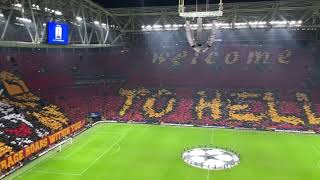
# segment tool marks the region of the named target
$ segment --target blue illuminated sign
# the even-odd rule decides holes
[[[47,25],[47,29],[48,37],[47,35],[48,40],[48,44],[64,45],[68,44],[68,32],[69,34],[68,26],[67,24],[63,24],[54,22],[48,22]]]

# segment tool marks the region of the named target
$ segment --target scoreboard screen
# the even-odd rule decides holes
[[[67,45],[68,43],[68,36],[69,30],[68,25],[64,23],[48,22],[47,25],[47,40],[48,44],[61,45]]]

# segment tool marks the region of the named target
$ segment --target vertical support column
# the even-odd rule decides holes
[[[132,30],[136,29],[135,28],[135,20],[136,16],[132,15]]]
[[[103,38],[104,38],[103,34],[104,28],[103,30],[102,23],[103,23],[102,20],[100,13],[99,16],[99,20],[101,24],[99,36],[99,44],[103,44]]]
[[[80,6],[78,9],[77,13],[75,13],[75,8],[78,8],[73,6],[75,5],[71,2],[73,1],[70,1],[70,5],[72,9],[72,14],[73,12],[74,19],[76,19],[76,17],[80,16],[81,8],[81,3]],[[81,41],[82,44],[86,44],[85,43],[82,33],[81,28],[83,23],[82,21],[78,22],[80,23],[80,27],[78,28],[77,28]],[[70,39],[71,41],[71,36]],[[83,20],[83,17],[82,18]]]
[[[232,14],[232,28],[235,28],[235,24],[237,19],[237,12],[235,6],[237,5],[233,5]]]
[[[90,44],[91,42],[92,36],[94,31],[97,31],[95,29],[91,29],[91,32],[89,38],[87,42],[87,44]]]
[[[179,6],[178,11],[179,13],[183,13],[184,11],[184,4],[185,6],[184,0],[179,0]]]
[[[68,42],[71,42],[72,35],[74,31],[74,26],[72,26],[70,32],[69,33]]]
[[[106,44],[107,40],[107,39],[109,35],[110,28],[109,27],[108,16],[106,16],[106,19],[107,29],[106,33],[103,44]]]
[[[26,27],[29,34],[30,38],[33,43],[35,42],[35,40],[32,34],[32,32],[31,32],[28,24],[26,24],[25,27]],[[22,18],[25,18],[24,11],[21,11]],[[21,4],[23,5],[24,3],[24,0],[22,0]],[[21,7],[24,8],[23,6]],[[34,21],[33,23],[35,23]]]
[[[223,11],[223,0],[220,0],[219,7],[219,11]]]
[[[39,42],[39,36],[38,29],[34,14],[32,7],[32,3],[31,0],[28,0],[28,2],[30,9],[32,17],[33,24],[35,29],[35,35],[34,40],[35,42]]]
[[[197,31],[197,35],[196,39],[197,43],[198,43],[202,44],[203,40],[203,24],[202,20],[204,19],[200,18],[197,18],[197,24],[198,26]]]
[[[7,29],[8,26],[12,16],[13,10],[11,9],[8,17],[6,21],[5,26],[2,33],[1,38],[1,40],[3,40],[6,33]]]
[[[84,32],[85,30],[84,35],[84,44],[88,44],[89,42],[87,30],[86,19],[84,12],[83,0],[81,0],[81,6],[80,4],[81,7],[80,8],[82,12],[82,15],[84,27]]]

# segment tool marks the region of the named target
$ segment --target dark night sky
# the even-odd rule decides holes
[[[129,7],[135,7],[154,6],[167,6],[178,5],[179,0],[94,0],[92,1],[96,2],[104,7],[109,8]],[[225,0],[222,2],[226,3],[245,2],[249,2],[262,1],[264,0]],[[196,0],[185,0],[186,4],[190,4],[195,3]],[[199,4],[205,4],[206,0],[199,0],[197,1],[201,3]],[[217,3],[220,1],[218,0],[210,0],[210,3]],[[268,0],[271,1],[273,0]]]

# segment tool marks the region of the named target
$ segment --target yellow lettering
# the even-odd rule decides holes
[[[243,121],[252,121],[256,122],[261,120],[265,117],[263,114],[257,115],[254,114],[249,112],[248,109],[249,105],[244,103],[244,104],[229,105],[229,115],[231,119],[233,119]],[[247,100],[248,98],[252,98],[259,97],[259,95],[254,93],[250,93],[244,92],[242,93],[236,93],[237,97],[242,100]],[[247,113],[244,113],[245,112]]]
[[[22,150],[18,152],[19,161],[22,161],[24,159],[23,150]]]
[[[215,120],[217,120],[221,118],[221,105],[222,107],[221,100],[221,96],[219,92],[216,92],[216,96],[212,101],[208,102],[206,100],[206,96],[204,91],[201,91],[197,93],[200,97],[200,99],[195,109],[197,114],[198,119],[203,119],[203,111],[208,108],[209,109],[211,110],[211,117]]]
[[[156,100],[156,98],[148,98],[143,108],[146,114],[151,118],[157,118],[162,117],[171,112],[172,112],[174,105],[176,101],[174,98],[172,98],[168,101],[166,106],[162,111],[158,112],[157,113],[154,109],[154,107]]]
[[[293,124],[293,125],[304,124],[304,123],[301,119],[297,117],[292,115],[290,116],[282,116],[279,114],[277,108],[276,110],[276,105],[274,97],[272,93],[265,93],[264,98],[265,101],[267,102],[268,110],[270,116],[272,121],[275,122],[279,123],[283,122]]]
[[[1,163],[1,168],[2,170],[6,170],[8,168],[7,163],[7,161],[6,160],[2,160]]]
[[[49,137],[49,143],[52,144],[56,142],[56,138],[55,134],[51,135]]]
[[[316,117],[315,113],[312,110],[312,105],[310,101],[309,100],[309,99],[306,94],[302,93],[296,93],[297,100],[302,103],[303,107],[304,110],[309,122],[309,124],[313,125],[317,125],[320,124],[320,117]]]
[[[27,157],[31,155],[31,151],[29,146],[25,148],[25,156]]]
[[[12,158],[12,156],[9,156],[7,159],[8,165],[7,163],[9,169],[11,167],[15,164]]]

